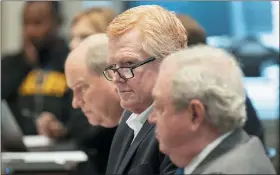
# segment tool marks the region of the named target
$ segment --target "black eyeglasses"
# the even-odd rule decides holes
[[[119,76],[123,79],[129,79],[134,77],[133,69],[134,69],[147,63],[151,62],[155,60],[156,59],[152,57],[147,59],[142,62],[139,62],[128,66],[124,66],[116,68],[114,67],[117,65],[113,65],[106,68],[105,69],[103,72],[103,73],[105,77],[108,81],[112,81],[115,73],[117,72]]]

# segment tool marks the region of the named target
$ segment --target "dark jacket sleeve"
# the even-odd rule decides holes
[[[23,54],[16,54],[18,55],[8,56],[4,57],[1,61],[1,98],[6,100],[17,93],[17,91],[20,85],[28,73],[32,68],[26,62]]]
[[[73,138],[79,145],[85,148],[95,148],[99,150],[104,148],[107,144],[111,145],[111,140],[115,132],[116,128],[105,128],[101,126],[93,126],[89,123],[87,119],[80,110],[74,110],[67,124],[67,126],[69,137]]]
[[[71,117],[68,122],[67,126],[68,132],[68,137],[74,140],[77,145],[79,149],[83,150],[88,156],[91,167],[95,167],[95,171],[100,172],[96,174],[105,174],[106,169],[112,140],[115,132],[116,128],[106,128],[99,126],[94,126],[90,125],[87,119],[80,110],[76,110],[72,112]]]
[[[57,116],[57,119],[61,121],[66,127],[68,131],[68,133],[67,137],[70,138],[74,139],[77,144],[82,145],[83,145],[93,144],[89,142],[93,142],[95,135],[98,135],[99,131],[99,127],[94,127],[90,125],[87,119],[84,115],[80,109],[73,109],[72,104],[72,96],[73,94],[71,90],[69,89],[65,94],[62,100],[62,108],[63,106],[62,116]]]
[[[87,119],[84,115],[81,110],[77,109],[73,109],[72,104],[72,98],[73,94],[71,90],[69,90],[66,94],[64,98],[64,111],[63,113],[65,117],[61,120],[66,126],[68,130],[69,137],[73,138],[81,145],[85,145],[89,146],[89,147],[98,145],[101,140],[96,139],[97,136],[100,136],[100,134],[105,134],[111,135],[110,132],[114,133],[115,128],[110,129],[99,126],[94,126],[90,125]]]
[[[80,145],[86,145],[90,144],[91,141],[94,141],[94,137],[99,134],[99,127],[95,127],[90,125],[87,120],[87,119],[80,110],[72,110],[72,113],[70,118],[67,123],[67,128],[70,136],[76,140]]]
[[[247,120],[244,126],[244,129],[248,134],[257,136],[262,142],[264,145],[264,130],[260,120],[255,109],[254,109],[253,105],[247,95],[246,100],[246,106],[247,116]]]

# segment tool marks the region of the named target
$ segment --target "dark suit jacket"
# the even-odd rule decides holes
[[[133,137],[133,131],[126,123],[126,121],[132,113],[128,111],[124,111],[121,122],[118,127],[112,142],[108,163],[106,174],[174,174],[176,170],[175,165],[171,163],[170,159],[159,151],[159,146],[154,134],[155,125],[150,123],[146,121],[138,134],[132,144],[130,138]],[[151,113],[150,110],[147,115]]]
[[[73,110],[71,118],[67,126],[68,130],[69,137],[74,140],[77,144],[79,149],[83,150],[88,156],[88,161],[80,163],[76,168],[76,171],[72,174],[79,175],[86,175],[101,174],[105,174],[112,140],[114,136],[117,127],[111,128],[105,128],[101,126],[93,126],[89,124],[87,119],[80,110]]]
[[[204,159],[192,173],[193,174],[276,174],[275,170],[271,162],[267,156],[266,157],[265,151],[260,141],[257,137],[253,136],[251,137],[242,130],[238,129],[239,130],[234,131],[231,135],[224,140]]]
[[[243,128],[249,135],[253,135],[258,137],[264,145],[264,129],[261,122],[253,105],[251,101],[247,95],[246,97],[246,105],[247,119]]]

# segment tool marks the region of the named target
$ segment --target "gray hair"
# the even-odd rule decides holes
[[[175,62],[177,70],[172,78],[172,93],[175,107],[179,110],[189,104],[192,99],[197,99],[206,106],[206,119],[214,126],[222,132],[226,132],[243,126],[247,118],[246,114],[245,101],[246,98],[243,83],[243,74],[238,63],[235,58],[224,50],[204,45],[198,45],[175,53],[167,57],[167,60],[170,59]]]
[[[80,45],[80,47],[84,47],[84,49],[86,49],[85,59],[87,67],[94,73],[101,75],[103,71],[107,66],[108,46],[108,39],[105,33],[100,33],[98,34],[94,34],[86,38]]]

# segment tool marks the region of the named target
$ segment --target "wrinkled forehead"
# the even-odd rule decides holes
[[[78,67],[73,65],[73,67],[71,64],[71,68],[70,66],[68,70],[67,68],[66,74],[67,84],[70,89],[71,87],[71,89],[80,84],[82,84],[86,83],[87,74],[86,70],[81,68],[82,67]]]
[[[78,59],[74,57],[68,57],[65,64],[65,71],[67,82],[68,87],[72,88],[79,82],[85,81],[87,74],[87,67],[85,63],[82,59]]]
[[[157,81],[157,82],[153,90],[152,94],[154,102],[154,104],[161,104],[168,103],[168,101],[172,100],[171,95],[171,88],[169,84],[164,84],[163,81],[165,80],[159,80],[162,82]]]
[[[110,64],[119,64],[124,62],[133,61],[141,61],[142,47],[140,40],[140,36],[139,32],[135,31],[131,31],[126,33],[118,37],[111,39],[109,39],[108,47],[109,51],[107,62]]]
[[[165,62],[165,64],[162,64],[160,68],[159,74],[157,79],[156,82],[153,93],[157,96],[159,97],[163,96],[167,96],[169,94],[172,87],[172,80],[175,74],[174,73],[176,72],[176,68],[175,64],[169,63],[170,62]]]

